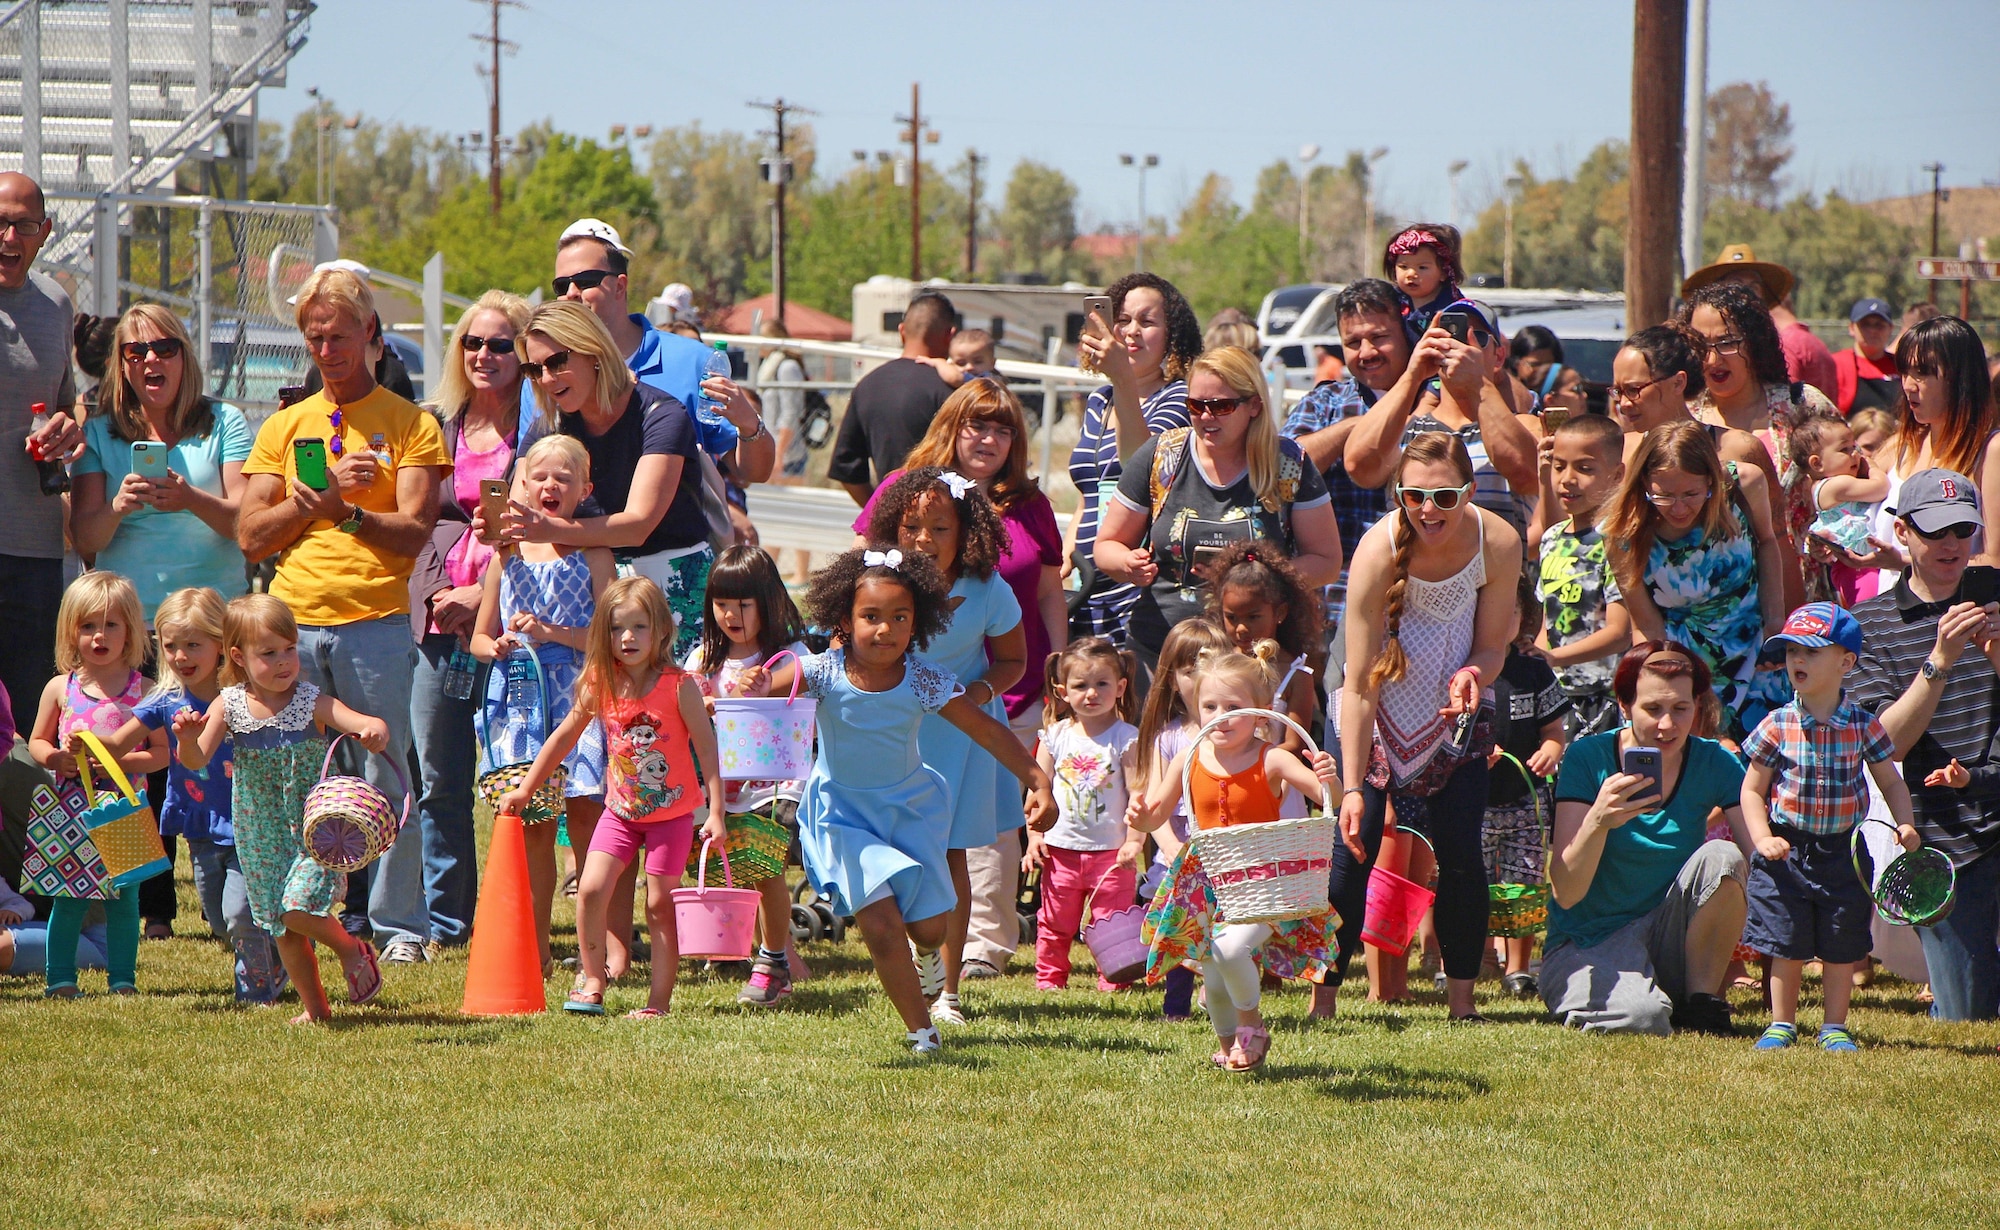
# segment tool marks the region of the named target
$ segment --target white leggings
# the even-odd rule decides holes
[[[1264,923],[1242,924],[1218,924],[1210,938],[1210,956],[1200,963],[1207,989],[1206,1008],[1218,1037],[1232,1040],[1238,1028],[1237,1012],[1257,1009],[1261,1000],[1260,974],[1253,955],[1273,934],[1272,927]]]

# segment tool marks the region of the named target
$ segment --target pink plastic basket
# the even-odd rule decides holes
[[[762,894],[755,890],[734,888],[725,848],[720,851],[726,887],[711,889],[705,883],[711,840],[703,840],[697,886],[672,890],[680,957],[743,961],[752,955],[755,942],[755,922]]]
[[[810,697],[798,697],[803,671],[795,671],[789,698],[715,697],[713,715],[723,780],[789,781],[807,778],[813,767],[816,702]],[[780,651],[764,663],[766,669],[785,657],[797,658],[789,651]]]
[[[1399,956],[1406,954],[1417,933],[1423,916],[1435,900],[1435,892],[1378,864],[1370,872],[1366,893],[1366,904],[1362,932],[1363,941],[1392,955]],[[1398,829],[1402,832],[1430,844],[1421,834],[1412,829]]]

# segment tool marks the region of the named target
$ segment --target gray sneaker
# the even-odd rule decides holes
[[[381,961],[386,964],[411,965],[426,963],[428,959],[424,946],[413,940],[404,939],[392,942],[382,950]]]
[[[792,991],[790,973],[784,962],[770,963],[759,960],[753,967],[747,984],[737,997],[738,1005],[762,1008],[774,1007],[788,998]]]

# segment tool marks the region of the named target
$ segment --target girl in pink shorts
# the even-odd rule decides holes
[[[678,967],[678,943],[670,891],[678,886],[692,847],[694,816],[703,791],[694,769],[698,758],[707,788],[703,837],[724,844],[726,829],[715,733],[697,683],[672,661],[673,621],[667,601],[655,582],[637,576],[612,581],[599,601],[590,626],[574,707],[543,745],[525,781],[501,801],[500,812],[516,815],[574,746],[591,721],[602,719],[606,745],[605,810],[593,833],[577,891],[581,971],[563,1009],[584,1015],[602,1015],[606,983],[606,940],[608,905],[614,884],[643,846],[647,879],[647,914],[652,946],[650,995],[645,1006],[626,1015],[634,1019],[656,1019],[668,1010]]]

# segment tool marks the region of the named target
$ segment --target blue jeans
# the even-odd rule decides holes
[[[419,644],[411,696],[410,716],[415,742],[416,779],[419,783],[424,879],[432,939],[444,946],[468,943],[477,896],[477,859],[473,821],[475,758],[474,715],[478,700],[450,698],[443,691],[444,675],[459,640],[451,634],[431,633]],[[484,694],[483,688],[475,686],[475,698]]]
[[[376,786],[399,813],[407,794],[399,771],[408,761],[411,747],[410,708],[415,652],[406,615],[329,626],[299,625],[299,650],[303,675],[323,692],[361,714],[385,720],[390,734],[385,756],[371,755],[349,741],[337,759],[342,772],[358,774]],[[420,829],[412,826],[371,866],[367,916],[377,942],[384,946],[406,940],[425,945],[431,936],[423,883],[423,844]]]
[[[10,966],[0,974],[30,976],[43,974],[46,968],[49,924],[40,920],[29,920],[7,927],[14,943],[14,954]],[[102,969],[106,967],[107,928],[103,923],[83,926],[78,935],[71,969]]]
[[[230,943],[235,954],[236,997],[243,1002],[272,1003],[282,989],[282,968],[272,938],[252,921],[244,880],[234,845],[222,845],[204,839],[186,838],[194,881],[213,935]]]
[[[1949,916],[1935,926],[1918,928],[1934,998],[1932,1015],[1938,1019],[1960,1021],[1990,1019],[2000,1016],[2000,948],[1996,948],[1996,934],[2000,934],[2000,851],[1991,851],[1969,865],[1957,869],[1955,903]]]

